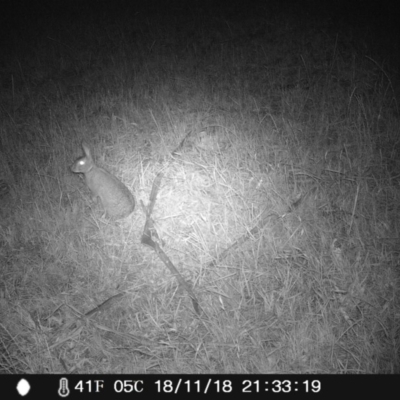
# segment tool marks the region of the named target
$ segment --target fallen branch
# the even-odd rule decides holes
[[[156,177],[153,184],[148,207],[145,206],[141,200],[140,204],[146,216],[146,221],[143,233],[141,239],[141,243],[150,246],[157,254],[178,281],[181,286],[186,290],[192,300],[194,308],[197,314],[200,315],[200,310],[199,303],[193,291],[189,285],[184,279],[160,246],[158,242],[162,243],[154,227],[154,223],[151,217],[151,213],[152,213],[163,175],[162,175],[161,171]]]

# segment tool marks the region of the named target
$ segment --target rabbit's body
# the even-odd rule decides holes
[[[100,198],[102,204],[106,212],[110,217],[117,218],[125,218],[134,211],[135,205],[135,201],[134,197],[127,187],[117,178],[106,170],[95,165],[88,146],[82,142],[82,147],[84,151],[85,155],[77,160],[71,167],[71,171],[75,173],[80,173],[84,174],[86,183],[92,193],[93,199]]]

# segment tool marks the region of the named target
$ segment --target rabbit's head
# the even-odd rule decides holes
[[[77,173],[81,173],[85,174],[92,170],[95,166],[89,147],[83,141],[82,143],[82,147],[85,155],[77,159],[70,168],[72,172]]]

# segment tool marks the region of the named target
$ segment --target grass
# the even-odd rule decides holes
[[[0,141],[0,369],[5,373],[399,373],[399,281],[399,118],[397,78],[390,54],[361,22],[351,26],[344,17],[333,21],[312,10],[259,7],[252,12],[208,6],[161,8],[101,8],[94,14],[89,4],[77,15],[67,1],[61,13],[38,14],[37,25],[27,17],[9,42],[3,44]],[[93,203],[83,181],[68,168],[81,153],[80,141],[90,142],[97,163],[118,176],[134,193],[138,204],[134,213],[123,221],[112,221],[103,215],[101,205]],[[146,218],[139,204],[148,204],[153,181],[160,170],[164,176],[152,216],[165,253],[194,290],[203,311],[200,317],[194,312],[191,299],[152,249],[140,243]],[[84,315],[120,292],[93,315]],[[186,141],[175,158],[170,155],[186,136]]]

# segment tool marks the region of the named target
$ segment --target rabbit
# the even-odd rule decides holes
[[[80,173],[84,175],[86,183],[92,193],[92,197],[94,201],[99,197],[107,216],[114,218],[124,218],[128,216],[134,211],[135,205],[135,198],[129,190],[118,178],[95,164],[88,145],[82,141],[82,147],[85,155],[77,159],[70,168],[73,173]]]

